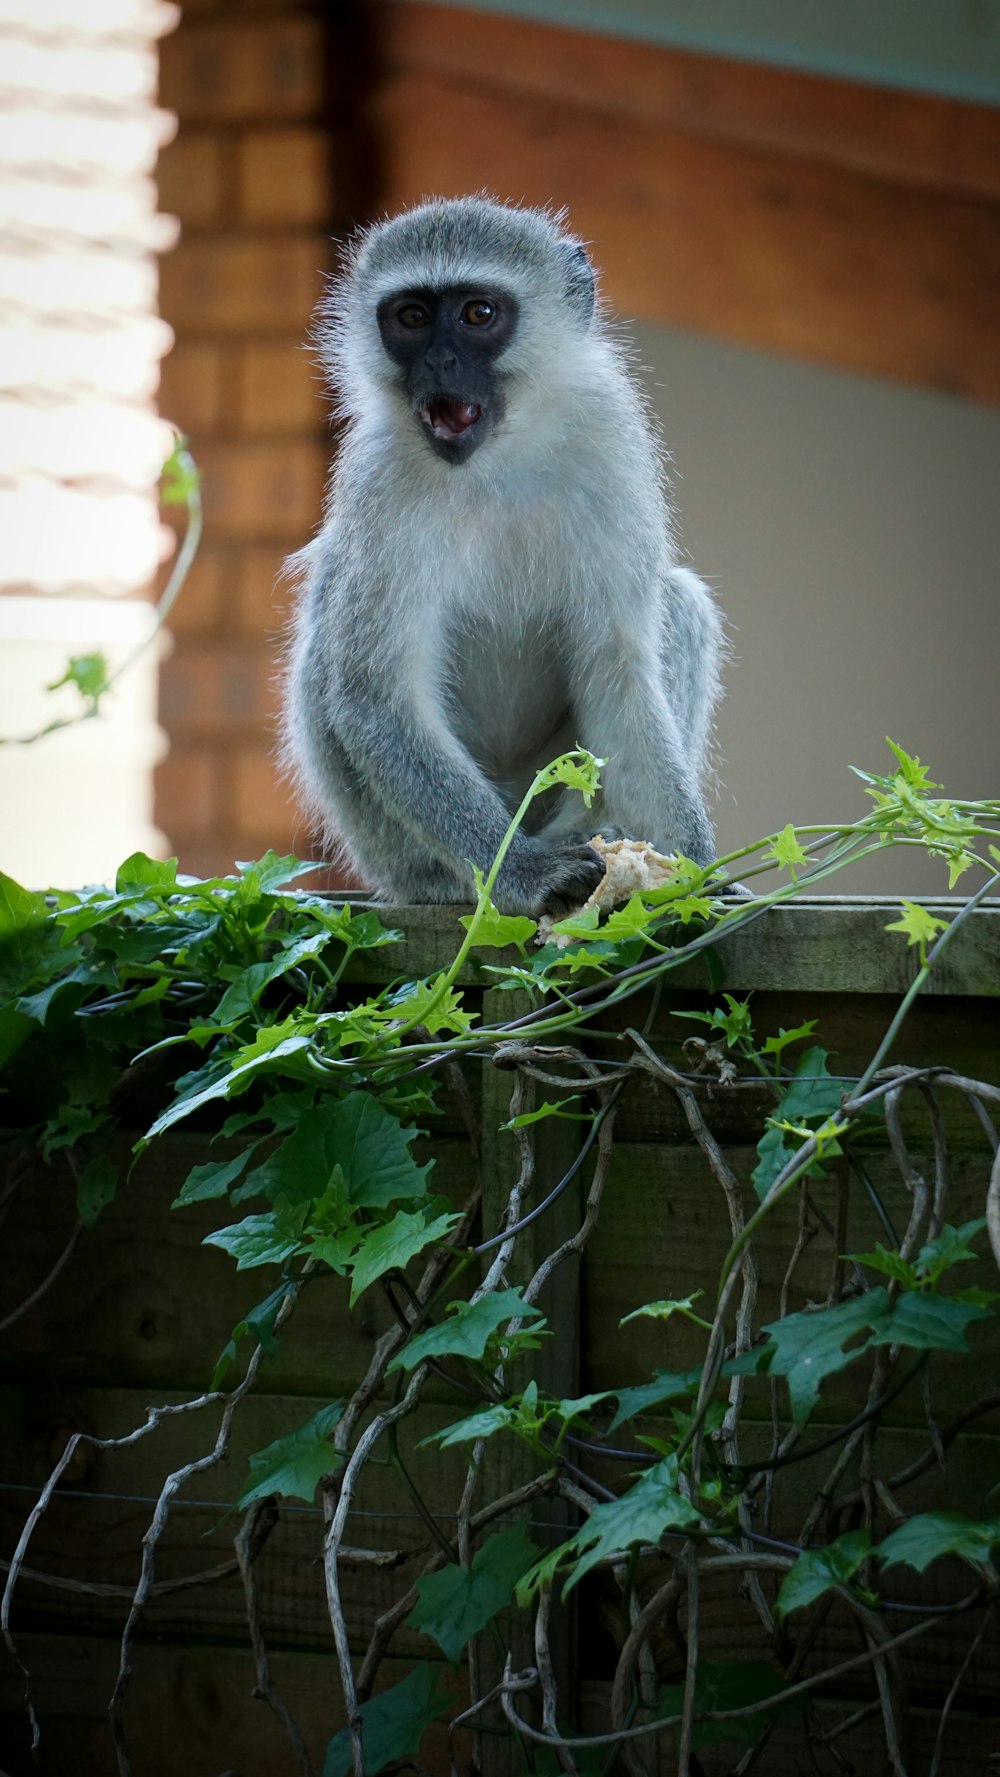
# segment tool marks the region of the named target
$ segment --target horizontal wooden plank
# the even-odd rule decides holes
[[[216,1359],[239,1321],[275,1287],[279,1274],[273,1266],[239,1272],[228,1254],[202,1244],[207,1233],[260,1210],[259,1201],[233,1208],[224,1200],[172,1210],[171,1204],[191,1166],[224,1156],[226,1149],[209,1146],[209,1135],[177,1133],[153,1143],[119,1196],[77,1246],[59,1280],[17,1324],[0,1359],[0,1377],[37,1376],[39,1383],[109,1381],[147,1387],[207,1388]],[[306,1290],[273,1358],[266,1364],[261,1386],[278,1393],[337,1392],[364,1373],[374,1339],[387,1327],[390,1313],[381,1290],[372,1289],[349,1314],[346,1281],[330,1274]],[[48,1273],[73,1225],[71,1189],[53,1187],[50,1176],[41,1171],[20,1194],[6,1225],[5,1306],[25,1300]],[[434,1189],[461,1202],[472,1182],[468,1145],[461,1140],[438,1145]],[[118,1145],[126,1164],[131,1144],[127,1136]],[[46,1217],[38,1214],[39,1191],[45,1191]]]
[[[591,244],[612,310],[662,325],[695,329],[741,344],[992,401],[1000,398],[995,291],[1000,280],[1000,236],[994,203],[908,187],[771,149],[704,136],[649,116],[610,113],[520,90],[498,90],[445,72],[404,69],[388,77],[372,101],[384,148],[383,204],[392,211],[430,194],[489,189],[504,199],[569,206],[572,224]]]
[[[833,165],[903,185],[1000,198],[1000,114],[993,107],[696,53],[520,19],[515,29],[500,15],[409,0],[388,9],[383,41],[385,60],[393,70],[443,75],[496,91],[529,93],[557,107],[569,103],[616,115],[643,116],[699,135]]]
[[[726,970],[726,987],[733,991],[899,994],[911,983],[915,970],[914,954],[900,934],[886,933],[885,926],[899,915],[899,901],[893,898],[806,898],[757,912],[751,908],[743,924],[713,940]],[[462,906],[419,906],[378,909],[385,926],[401,931],[403,941],[360,956],[351,969],[351,979],[378,982],[409,979],[449,966],[462,933],[458,920],[468,909]],[[933,981],[935,994],[1000,996],[1000,900],[990,900],[970,914],[945,951]],[[704,962],[695,959],[670,976],[671,986],[705,988],[707,978]],[[462,980],[492,984],[484,966],[498,960],[496,951],[476,951]],[[921,903],[945,917],[954,916],[964,902],[941,899]],[[516,960],[512,949],[505,959]]]

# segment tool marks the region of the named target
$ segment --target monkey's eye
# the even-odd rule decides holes
[[[465,323],[477,327],[486,326],[494,320],[496,313],[495,305],[484,299],[476,299],[466,304],[462,313],[462,318]]]
[[[396,312],[396,319],[405,329],[414,330],[426,327],[429,323],[430,319],[428,312],[422,305],[415,303],[409,303],[400,307]]]

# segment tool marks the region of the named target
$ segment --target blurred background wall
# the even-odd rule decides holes
[[[323,398],[303,343],[337,234],[426,195],[488,189],[505,198],[566,206],[603,272],[606,301],[628,323],[672,452],[682,545],[720,593],[734,649],[719,727],[718,831],[723,850],[778,824],[860,812],[865,800],[848,767],[887,768],[886,732],[923,756],[956,795],[997,793],[998,562],[1000,171],[1000,3],[887,0],[879,6],[772,0],[750,9],[728,0],[536,0],[502,6],[361,0],[319,6],[273,0],[190,0],[161,49],[161,101],[180,121],[160,163],[160,207],[181,219],[181,243],[162,260],[160,308],[177,341],[164,366],[160,411],[188,431],[205,477],[206,544],[171,625],[175,645],[161,672],[160,720],[171,746],[156,774],[156,821],[188,870],[215,871],[271,846],[309,854],[312,836],[274,768],[275,677],[288,597],[275,580],[281,562],[316,526],[330,441]],[[943,873],[899,866],[844,886],[943,889]]]
[[[427,195],[489,188],[503,197],[568,206],[573,226],[591,242],[609,304],[627,319],[673,454],[682,544],[721,594],[734,649],[719,730],[718,830],[723,850],[783,822],[859,811],[864,797],[848,766],[884,769],[886,732],[923,754],[957,794],[996,791],[1000,420],[996,314],[1000,130],[990,99],[1000,12],[993,6],[838,8],[786,4],[747,8],[560,0],[507,6],[200,4],[162,46],[162,95],[181,123],[162,160],[162,203],[182,219],[183,242],[163,265],[162,307],[179,340],[163,376],[162,409],[189,430],[205,472],[209,543],[176,617],[177,645],[163,672],[162,718],[173,744],[158,772],[158,819],[190,868],[219,868],[268,844],[309,851],[310,835],[274,770],[275,663],[286,598],[273,584],[282,555],[305,540],[318,516],[326,449],[323,408],[303,342],[334,232]],[[855,886],[942,888],[938,873],[897,863]]]
[[[15,743],[84,707],[75,689],[46,690],[64,675],[68,658],[101,652],[113,671],[150,634],[150,612],[144,598],[170,540],[157,518],[156,484],[172,435],[154,411],[159,359],[172,343],[169,329],[156,314],[156,256],[176,239],[176,224],[156,212],[155,157],[174,126],[157,104],[157,39],[177,21],[176,8],[153,0],[0,0],[0,737],[0,867],[29,883],[99,881],[136,847],[162,851],[166,837],[154,826],[152,771],[167,742],[156,721],[158,645],[148,649],[107,702],[103,719],[67,727],[30,746]]]

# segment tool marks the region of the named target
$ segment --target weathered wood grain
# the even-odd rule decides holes
[[[716,944],[724,969],[726,989],[792,993],[899,994],[911,983],[915,971],[914,954],[900,934],[886,936],[885,927],[900,914],[896,898],[830,896],[767,908],[739,928],[719,935]],[[457,921],[467,906],[423,906],[379,910],[385,925],[403,932],[403,942],[363,955],[350,972],[351,980],[381,982],[410,979],[443,968],[453,960],[461,930]],[[1000,997],[1000,900],[986,901],[966,920],[943,955],[934,983],[937,994]],[[484,950],[472,956],[460,980],[469,984],[491,985],[486,966],[499,960],[514,961],[517,953]],[[668,977],[672,987],[704,989],[708,980],[704,963],[696,958]],[[923,898],[920,903],[941,917],[953,916],[964,903],[959,898]]]
[[[412,0],[388,8],[383,49],[390,68],[431,76],[443,74],[490,90],[527,92],[557,107],[567,103],[617,115],[639,115],[701,135],[828,164],[904,185],[1000,199],[1000,120],[990,106],[689,52],[522,19],[513,30],[507,18]]]

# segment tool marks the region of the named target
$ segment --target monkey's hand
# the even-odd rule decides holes
[[[493,898],[499,912],[526,914],[536,918],[544,914],[559,918],[585,902],[604,875],[605,866],[601,858],[591,845],[584,843],[550,846],[533,839],[527,848],[506,859],[497,882]]]

